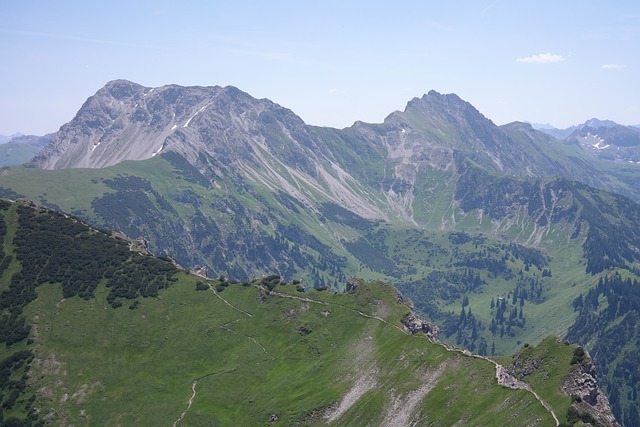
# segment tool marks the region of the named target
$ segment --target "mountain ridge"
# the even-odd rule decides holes
[[[586,152],[595,157],[611,161],[618,161],[636,163],[640,162],[640,130],[635,126],[624,126],[609,120],[601,120],[593,118],[581,124],[564,129],[548,128],[540,128],[541,131],[553,136],[567,144],[576,144],[584,148]]]
[[[637,168],[594,158],[577,144],[563,144],[523,123],[498,126],[456,95],[443,95],[433,91],[408,102],[405,110],[391,113],[382,124],[357,123],[344,129],[309,126],[291,111],[267,100],[258,100],[236,89],[165,87],[162,91],[119,82],[123,104],[112,96],[92,98],[87,110],[65,128],[68,134],[86,135],[83,153],[104,149],[98,160],[124,158],[137,150],[123,150],[116,144],[126,139],[149,159],[124,161],[105,168],[9,169],[0,176],[0,194],[11,197],[23,196],[134,237],[144,236],[154,254],[169,254],[188,267],[206,266],[210,273],[244,281],[257,274],[276,273],[289,279],[297,276],[316,289],[340,289],[348,276],[390,281],[413,300],[417,309],[440,325],[443,339],[484,355],[511,353],[524,342],[537,343],[549,330],[563,337],[581,315],[572,310],[572,302],[595,286],[599,279],[613,272],[636,277],[640,268],[634,236],[639,236]],[[615,400],[615,415],[622,419],[636,402],[626,381],[612,368],[604,379],[608,392],[631,397]],[[158,127],[150,129],[148,135],[158,135],[177,126],[164,140],[142,138],[147,123],[152,123],[156,114]],[[138,98],[149,99],[144,109]],[[595,365],[603,366],[598,352]]]
[[[342,130],[307,125],[292,111],[265,99],[258,100],[232,86],[188,87],[169,85],[158,88],[149,88],[124,80],[114,80],[90,97],[72,121],[64,125],[48,146],[33,159],[33,164],[46,169],[76,167],[103,167],[123,161],[148,159],[166,150],[178,152],[201,170],[222,168],[236,162],[226,173],[242,167],[242,174],[250,174],[256,165],[269,172],[271,185],[283,186],[303,199],[309,199],[287,179],[281,179],[278,169],[279,159],[286,163],[281,166],[300,171],[304,180],[317,180],[317,175],[342,187],[328,193],[353,193],[349,189],[351,178],[343,179],[346,169],[355,165],[342,162],[345,147],[327,144],[327,140],[342,140],[368,154],[370,162],[385,164],[381,181],[390,180],[411,185],[416,171],[412,164],[419,162],[440,170],[452,167],[454,149],[493,171],[516,176],[557,176],[571,179],[576,177],[592,186],[629,195],[640,200],[640,191],[629,183],[605,176],[595,177],[592,171],[582,171],[589,160],[585,153],[550,143],[541,132],[515,129],[513,125],[497,126],[471,105],[454,94],[444,95],[433,90],[408,102],[404,111],[391,112],[380,125],[360,122]],[[372,212],[388,198],[407,204],[413,202],[383,189],[382,198],[355,197],[349,208],[365,206]],[[398,212],[401,217],[410,218],[412,214],[405,210]],[[328,194],[332,201],[340,201],[337,194]],[[383,217],[379,211],[374,217]]]

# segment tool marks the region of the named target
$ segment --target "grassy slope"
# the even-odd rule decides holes
[[[389,249],[381,254],[395,264],[415,267],[415,272],[408,271],[384,272],[357,258],[363,253],[349,254],[338,240],[343,239],[354,241],[363,236],[366,231],[349,228],[331,221],[320,222],[315,214],[301,207],[297,214],[287,210],[268,192],[256,186],[255,190],[262,200],[245,191],[240,191],[232,185],[226,185],[223,189],[207,188],[183,179],[175,179],[173,166],[160,156],[144,162],[125,162],[114,167],[102,169],[81,169],[48,171],[35,169],[17,168],[6,170],[0,181],[1,185],[40,202],[56,203],[64,210],[95,219],[91,206],[92,198],[115,191],[105,185],[103,180],[127,174],[144,177],[173,206],[187,225],[194,212],[193,205],[176,202],[173,197],[187,190],[197,194],[204,202],[199,206],[204,215],[214,219],[222,230],[233,229],[232,215],[217,211],[213,204],[229,192],[249,211],[267,213],[283,224],[291,223],[297,225],[329,246],[334,253],[347,258],[347,264],[343,271],[346,276],[356,275],[369,279],[383,279],[396,284],[424,277],[435,268],[446,269],[451,258],[415,245],[405,244],[412,232],[406,225],[398,224],[381,225],[389,234],[385,241]],[[490,346],[495,341],[497,354],[507,354],[516,350],[524,342],[535,343],[549,333],[563,334],[576,317],[569,303],[586,287],[594,283],[584,272],[584,267],[574,261],[582,256],[576,241],[569,242],[568,236],[547,236],[561,246],[543,248],[552,258],[553,280],[547,280],[547,302],[537,305],[528,303],[526,310],[528,325],[515,336],[493,337],[485,330],[483,334]],[[433,173],[428,188],[423,188],[417,193],[426,195],[415,202],[416,219],[424,222],[431,229],[438,230],[443,224],[509,241],[513,239],[522,239],[532,233],[530,222],[522,218],[514,224],[495,225],[486,214],[480,223],[476,214],[463,214],[450,209],[456,180],[444,173]],[[487,325],[491,323],[490,298],[507,295],[513,288],[513,282],[490,276],[485,272],[481,274],[488,285],[469,295],[470,306],[477,318]],[[454,249],[448,239],[448,233],[421,231],[418,231],[449,254]],[[460,300],[439,302],[442,310],[458,313],[460,309]],[[269,226],[263,227],[258,221],[254,221],[254,229],[266,234],[272,233]],[[307,271],[300,269],[297,277],[311,280],[309,272],[312,266],[306,266]],[[435,202],[430,204],[426,193],[435,197]],[[263,201],[267,201],[271,207],[265,208]],[[317,253],[307,250],[319,259]],[[145,235],[153,244],[153,238]],[[513,267],[521,269],[523,265]]]
[[[326,302],[325,304],[272,295],[260,304],[256,287],[230,286],[220,294],[232,307],[210,291],[195,292],[196,276],[181,275],[179,283],[161,292],[160,297],[143,299],[138,309],[110,308],[103,286],[89,302],[75,297],[63,301],[57,285],[41,285],[38,300],[30,305],[25,315],[37,325],[34,329],[36,359],[32,386],[40,390],[42,410],[59,421],[83,424],[165,425],[176,420],[186,408],[195,379],[196,396],[180,425],[267,425],[271,414],[277,414],[281,425],[325,423],[319,411],[326,410],[360,380],[373,380],[376,385],[336,420],[336,425],[377,424],[411,403],[410,396],[427,383],[433,387],[424,399],[418,399],[410,418],[451,426],[455,420],[471,420],[480,425],[524,424],[537,419],[540,425],[550,425],[550,415],[527,392],[510,390],[496,385],[494,367],[488,362],[453,353],[420,337],[405,335],[395,326],[406,307],[394,304],[392,288],[382,285],[364,285],[354,294],[337,294],[315,291],[299,295],[292,286],[276,287],[276,291]],[[360,315],[358,311],[388,320],[390,324]],[[439,366],[443,374],[433,377]]]
[[[43,418],[62,424],[155,425],[173,423],[188,425],[266,425],[275,413],[282,425],[316,425],[328,422],[324,414],[335,412],[334,425],[402,424],[401,420],[450,425],[458,422],[485,425],[547,425],[552,422],[550,415],[528,392],[510,390],[497,385],[493,364],[429,342],[424,336],[408,336],[398,326],[408,307],[396,303],[396,291],[381,283],[361,284],[353,293],[339,294],[323,291],[297,292],[293,285],[276,286],[277,294],[267,296],[255,285],[231,285],[219,293],[195,290],[199,277],[180,272],[178,282],[155,297],[137,299],[138,307],[127,301],[116,310],[108,303],[105,284],[98,286],[94,297],[87,300],[76,297],[63,299],[60,284],[44,283],[37,288],[38,298],[27,306],[23,315],[32,326],[30,346],[22,342],[0,349],[1,358],[27,348],[35,354],[26,392],[20,399],[37,398],[33,406]],[[7,225],[4,252],[13,253],[11,238],[17,227],[15,206],[1,211]],[[21,418],[24,399],[3,415]],[[342,396],[351,396],[351,404],[342,405]],[[563,404],[553,403],[557,413],[563,413]],[[563,376],[563,365],[551,375]]]
[[[567,409],[571,402],[571,397],[561,393],[562,381],[567,371],[577,367],[571,364],[572,356],[575,346],[568,346],[549,335],[536,346],[525,346],[512,356],[497,357],[496,360],[503,365],[511,365],[518,362],[518,368],[512,367],[518,378],[526,382],[547,402],[551,405],[561,422],[566,422]],[[540,366],[525,376],[520,376],[521,372],[531,361]]]
[[[21,168],[5,170],[0,184],[39,202],[54,203],[64,210],[96,220],[91,208],[92,198],[116,191],[106,186],[103,180],[127,174],[144,177],[170,203],[188,228],[195,210],[193,205],[176,201],[180,194],[188,190],[202,199],[199,209],[205,216],[214,220],[223,233],[238,227],[233,214],[215,204],[231,196],[248,211],[270,217],[271,224],[265,225],[253,219],[250,232],[273,236],[273,223],[294,224],[327,245],[334,254],[347,260],[341,272],[347,277],[355,275],[369,279],[382,279],[398,285],[423,278],[436,268],[446,271],[452,258],[405,242],[410,235],[405,224],[388,224],[378,227],[389,232],[385,242],[388,249],[381,252],[383,264],[405,267],[394,271],[383,271],[364,258],[361,249],[348,252],[340,240],[356,241],[367,234],[367,230],[350,228],[330,220],[322,222],[315,213],[298,206],[297,214],[284,206],[270,193],[254,185],[251,193],[219,180],[220,188],[207,188],[186,179],[177,179],[174,167],[162,157],[142,162],[126,162],[111,168],[49,171]],[[567,234],[562,232],[556,235],[546,234],[540,246],[551,259],[550,267],[554,278],[545,279],[545,302],[525,305],[527,325],[512,335],[496,336],[485,329],[480,332],[490,347],[495,344],[496,354],[512,354],[523,342],[535,343],[548,334],[564,335],[577,316],[570,304],[576,296],[592,286],[598,279],[584,273],[584,265],[577,262],[582,256],[581,241],[569,239]],[[443,173],[433,173],[430,182],[418,191],[419,197],[414,204],[416,219],[425,223],[428,229],[437,230],[444,225],[473,233],[480,233],[497,240],[525,242],[540,232],[524,214],[512,220],[492,221],[487,214],[480,221],[476,211],[468,214],[450,209],[457,180]],[[507,297],[515,282],[480,271],[487,285],[469,294],[469,306],[478,320],[488,327],[493,315],[488,305],[492,298]],[[297,277],[313,283],[312,269],[321,264],[322,256],[312,248],[302,248],[314,262],[305,266],[296,265]],[[454,249],[448,240],[448,233],[418,230],[449,255]],[[439,309],[456,314],[460,312],[461,297],[453,300],[438,300]],[[331,284],[335,283],[331,272],[320,267],[318,272]],[[145,225],[138,231],[154,245],[154,238],[149,236]],[[514,263],[514,271],[522,270],[522,263]],[[225,273],[210,267],[211,274]],[[288,257],[279,255],[276,259],[283,259],[290,264]],[[251,270],[251,264],[242,264],[245,270]],[[381,258],[369,257],[369,261],[378,262]],[[180,250],[171,246],[169,254]],[[530,272],[532,278],[541,272]],[[416,300],[418,295],[407,294]]]

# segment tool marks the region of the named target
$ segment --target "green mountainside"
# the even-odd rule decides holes
[[[637,206],[623,198],[568,181],[511,179],[489,174],[471,164],[458,179],[450,197],[459,199],[462,208],[448,214],[460,231],[433,231],[365,219],[336,205],[325,204],[319,214],[312,214],[285,193],[260,195],[256,190],[225,192],[203,186],[192,169],[168,155],[141,162],[126,162],[110,168],[45,171],[34,169],[10,169],[2,179],[22,194],[35,176],[40,195],[33,200],[52,206],[50,199],[65,202],[57,208],[91,220],[102,227],[114,227],[133,237],[143,235],[157,254],[169,254],[185,266],[207,265],[211,275],[223,275],[241,281],[250,280],[249,272],[276,272],[286,279],[301,278],[307,287],[342,289],[346,278],[353,276],[390,281],[412,300],[416,310],[441,326],[441,339],[483,355],[509,354],[524,343],[535,343],[548,334],[565,335],[579,314],[571,304],[613,268],[637,274],[637,252],[631,250],[637,231]],[[543,208],[553,199],[554,209]],[[618,381],[626,382],[627,377],[618,374]],[[591,348],[592,341],[579,341]],[[626,399],[613,401],[626,406]]]
[[[571,425],[582,420],[606,427],[615,423],[591,375],[589,387],[575,387],[592,365],[582,349],[548,337],[537,347],[525,346],[522,351],[499,362],[441,345],[420,331],[430,326],[416,318],[395,289],[383,283],[349,280],[344,294],[304,288],[304,282],[288,283],[275,274],[244,283],[206,279],[176,268],[169,259],[151,258],[137,242],[90,227],[75,218],[29,204],[0,202],[0,232],[4,257],[0,279],[3,331],[0,349],[0,414],[3,425],[381,425]]]
[[[48,144],[52,136],[48,135],[40,137],[39,136],[22,135],[8,138],[8,141],[0,143],[0,167],[20,165],[29,162],[42,148]]]
[[[268,100],[257,100],[233,87],[180,87],[174,85],[152,89],[124,81],[113,81],[87,100],[77,115],[27,167],[5,168],[0,172],[0,196],[15,199],[23,198],[81,218],[94,226],[144,239],[153,255],[169,256],[182,266],[244,283],[262,275],[277,274],[288,282],[298,278],[307,289],[343,290],[349,277],[391,283],[407,297],[416,311],[440,327],[441,340],[484,356],[511,355],[525,344],[537,344],[547,335],[568,336],[592,351],[597,369],[604,372],[616,417],[630,426],[640,404],[622,358],[605,355],[600,340],[623,318],[623,311],[608,314],[588,329],[580,327],[586,316],[603,316],[598,306],[586,312],[579,303],[602,282],[618,274],[634,283],[640,276],[640,194],[639,165],[608,162],[589,155],[581,146],[561,143],[521,122],[498,127],[460,97],[432,92],[409,102],[405,110],[392,113],[380,124],[357,123],[343,130],[308,126],[292,112]],[[634,334],[628,333],[616,343],[615,352],[638,349]]]

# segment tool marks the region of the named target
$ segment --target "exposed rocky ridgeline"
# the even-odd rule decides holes
[[[418,316],[412,313],[405,316],[401,321],[407,331],[413,334],[420,332],[422,332],[433,341],[439,341],[439,328],[435,325]]]
[[[505,365],[504,370],[508,373],[507,378],[516,385],[526,383],[531,385],[546,384],[550,381],[556,369],[566,369],[567,373],[558,385],[559,390],[566,396],[571,397],[572,401],[566,415],[569,425],[579,421],[585,422],[594,427],[615,427],[620,426],[613,413],[608,399],[600,389],[598,385],[596,369],[588,353],[581,347],[573,347],[573,355],[570,359],[557,352],[553,347],[559,344],[559,340],[549,337],[540,346],[533,348],[527,344],[521,351],[512,356],[511,363]]]
[[[573,411],[577,417],[598,427],[608,427],[621,426],[617,422],[611,409],[607,396],[602,393],[598,386],[596,369],[591,359],[588,358],[571,370],[565,379],[561,389],[565,394],[574,398],[572,405]]]
[[[312,210],[319,203],[328,201],[339,204],[367,219],[391,219],[396,216],[409,221],[419,220],[421,214],[414,205],[430,195],[431,189],[422,189],[425,178],[435,170],[455,175],[460,159],[467,158],[492,172],[521,177],[559,177],[575,179],[604,188],[613,188],[614,183],[606,178],[596,177],[584,163],[559,152],[546,135],[529,127],[517,126],[498,127],[470,104],[453,94],[445,95],[432,91],[422,97],[411,100],[404,111],[391,113],[382,124],[355,123],[352,127],[341,130],[309,126],[291,111],[265,99],[256,99],[234,87],[183,87],[175,85],[149,88],[125,80],[116,80],[109,83],[86,101],[72,121],[62,127],[48,146],[32,160],[36,166],[48,169],[88,167],[99,168],[116,164],[125,160],[143,160],[168,151],[178,153],[202,172],[212,184],[221,185],[224,177],[263,184],[272,190],[282,190]]]
[[[375,425],[405,427],[424,424],[426,419],[437,425],[472,424],[550,426],[556,415],[530,394],[505,390],[493,379],[491,362],[452,350],[402,329],[400,319],[409,312],[393,287],[379,281],[352,280],[348,294],[309,289],[296,282],[287,283],[276,274],[243,283],[202,277],[175,268],[169,261],[138,253],[145,241],[133,242],[103,230],[96,230],[73,217],[23,202],[17,203],[0,199],[0,239],[13,250],[0,263],[7,286],[0,291],[0,342],[4,350],[0,359],[0,424],[8,426],[57,425],[224,425]],[[566,410],[570,402],[563,402],[557,410]],[[447,404],[433,404],[442,398]]]

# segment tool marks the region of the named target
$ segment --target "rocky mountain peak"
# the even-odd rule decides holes
[[[102,168],[127,160],[144,160],[168,152],[178,153],[203,173],[209,171],[218,176],[229,174],[285,191],[306,205],[314,205],[310,198],[319,198],[345,207],[368,219],[388,219],[379,206],[390,205],[399,217],[412,221],[415,184],[423,168],[447,171],[455,171],[459,165],[456,159],[467,157],[491,171],[516,176],[556,176],[562,172],[554,161],[537,147],[541,140],[533,129],[501,129],[470,104],[454,94],[441,94],[433,90],[408,102],[405,111],[391,113],[382,124],[357,123],[345,130],[309,126],[293,112],[267,99],[257,99],[233,86],[189,87],[174,85],[151,88],[124,80],[113,80],[87,100],[72,121],[65,125],[33,161],[36,166],[48,169],[71,168]],[[302,191],[305,185],[325,189],[324,194]],[[389,166],[373,173],[368,169],[371,162]],[[372,193],[365,185],[381,189],[382,193]],[[361,162],[364,153],[368,158],[367,165]]]
[[[452,115],[464,114],[467,110],[481,115],[472,105],[465,101],[455,94],[442,94],[434,90],[430,90],[428,93],[419,98],[417,97],[408,102],[404,112],[419,111],[425,113],[435,113],[440,114],[444,113]]]
[[[223,112],[236,112],[252,108],[257,101],[234,87],[185,87],[174,85],[150,88],[125,80],[110,81],[86,101],[73,119],[63,126],[51,142],[33,161],[36,166],[49,169],[83,167],[96,168],[110,166],[125,160],[144,160],[158,154],[170,144],[171,137],[196,124],[200,117],[212,111]]]
[[[125,99],[137,96],[141,93],[148,91],[150,89],[139,84],[123,79],[109,81],[105,86],[96,93],[97,96],[108,94],[114,98],[119,99]]]
[[[601,128],[602,127],[607,128],[611,128],[617,126],[618,126],[618,124],[610,120],[602,120],[595,118],[593,118],[586,121],[581,125],[578,126],[581,127]]]

